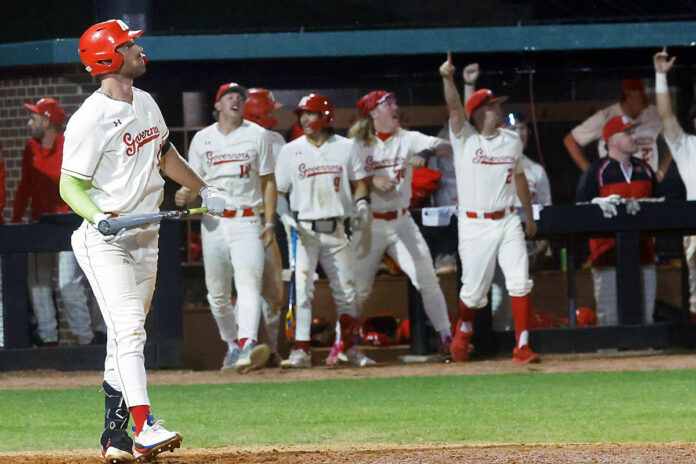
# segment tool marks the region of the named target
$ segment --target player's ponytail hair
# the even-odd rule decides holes
[[[348,135],[349,138],[354,138],[359,141],[363,142],[367,146],[372,146],[375,142],[375,131],[373,122],[371,117],[367,116],[368,117],[362,117],[357,120],[349,130]]]

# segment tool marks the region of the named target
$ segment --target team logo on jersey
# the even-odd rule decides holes
[[[236,162],[243,162],[251,160],[251,156],[247,153],[219,154],[215,154],[211,151],[207,151],[205,154],[208,166],[214,166],[227,163]]]
[[[512,156],[489,156],[484,153],[483,149],[480,148],[476,150],[475,155],[472,161],[475,164],[496,165],[503,164],[514,164],[516,161],[516,157]]]
[[[373,156],[368,156],[365,160],[365,167],[367,171],[371,171],[393,167],[399,166],[403,163],[404,159],[403,157],[399,156],[382,160],[374,160]]]
[[[134,137],[127,131],[123,136],[123,142],[127,145],[126,154],[128,156],[133,156],[146,144],[158,138],[160,134],[158,127],[154,126],[153,127],[143,130]]]
[[[303,163],[298,166],[299,172],[299,178],[300,180],[311,177],[320,175],[329,174],[341,174],[343,171],[343,166],[339,165],[321,165],[313,167],[307,167],[305,163]]]

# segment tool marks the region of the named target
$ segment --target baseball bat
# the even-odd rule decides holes
[[[285,320],[285,330],[286,338],[289,342],[294,340],[296,324],[295,314],[296,304],[296,290],[295,286],[296,272],[297,233],[297,229],[293,228],[292,231],[292,253],[290,259],[290,268],[291,274],[289,286],[289,295],[288,308]]]
[[[176,211],[163,211],[155,213],[133,215],[127,216],[104,219],[99,222],[98,227],[99,232],[103,235],[115,235],[123,229],[137,227],[146,224],[158,222],[166,218],[178,218],[190,215],[207,212],[208,208],[203,207]]]

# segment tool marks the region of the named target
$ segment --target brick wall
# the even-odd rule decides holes
[[[83,67],[78,65],[62,65],[49,68],[43,67],[31,67],[16,69],[0,78],[0,137],[7,176],[7,190],[6,207],[2,213],[5,220],[9,222],[14,202],[14,197],[21,175],[21,157],[24,146],[29,136],[27,125],[30,113],[24,106],[24,102],[33,104],[42,97],[50,97],[59,101],[69,117],[73,114],[88,95],[98,87],[98,80],[85,72]],[[24,218],[29,217],[27,211]]]

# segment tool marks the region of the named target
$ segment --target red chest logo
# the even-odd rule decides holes
[[[154,126],[153,127],[143,130],[134,137],[127,131],[123,136],[123,141],[126,145],[126,156],[134,156],[145,144],[158,138],[160,134],[158,127]]]

